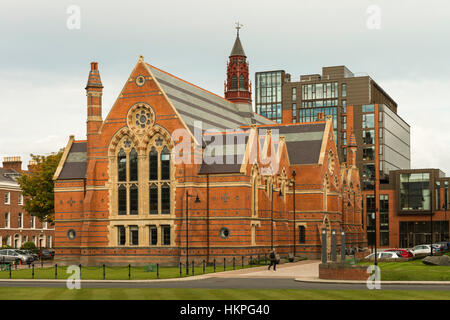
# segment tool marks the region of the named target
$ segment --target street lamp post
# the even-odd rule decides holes
[[[296,172],[294,169],[292,173],[293,179],[293,222],[294,220],[293,229],[293,252],[294,250],[293,255],[295,259],[296,253],[296,205],[295,201],[296,193],[296,181],[295,183]]]
[[[189,241],[188,230],[189,232],[188,223],[189,212],[188,201],[189,197],[194,197],[193,195],[189,195],[188,191],[186,191],[186,234],[186,274],[189,274],[189,244],[188,239]],[[200,201],[198,196],[197,194],[195,201],[195,203],[200,203]]]

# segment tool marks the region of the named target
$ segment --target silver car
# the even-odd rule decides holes
[[[9,249],[3,249],[1,250],[0,251],[0,262],[3,263],[9,263],[13,262],[13,263],[17,264],[20,262],[23,264],[30,264],[35,260],[32,256],[17,252],[21,250]]]

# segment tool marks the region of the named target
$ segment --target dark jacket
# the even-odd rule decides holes
[[[270,260],[272,261],[276,261],[276,259],[277,261],[276,256],[274,252],[271,252],[269,256]]]

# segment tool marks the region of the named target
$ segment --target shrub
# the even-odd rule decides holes
[[[29,250],[33,252],[37,252],[38,251],[35,244],[34,243],[29,241],[30,242],[26,242],[22,245],[22,249],[27,250]]]

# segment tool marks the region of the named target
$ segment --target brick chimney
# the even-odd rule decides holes
[[[14,170],[18,172],[22,172],[22,164],[21,157],[19,156],[14,156],[10,157],[4,157],[3,162],[3,168],[6,169],[10,169]]]

